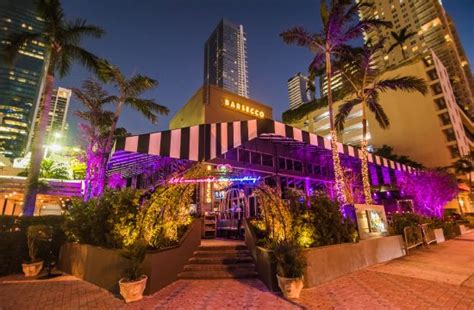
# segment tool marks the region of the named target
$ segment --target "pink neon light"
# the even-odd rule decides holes
[[[209,183],[230,182],[255,183],[261,178],[259,177],[243,176],[245,177],[211,177],[196,179],[186,179],[182,177],[177,177],[169,179],[169,183],[173,184],[188,183]]]

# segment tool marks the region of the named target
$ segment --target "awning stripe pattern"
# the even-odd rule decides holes
[[[206,124],[159,132],[144,134],[117,139],[115,146],[115,151],[124,151],[142,153],[166,157],[196,161],[207,161],[225,153],[233,148],[239,147],[244,143],[265,135],[275,135],[312,145],[324,149],[331,149],[330,140],[274,120],[264,119]],[[369,153],[368,161],[383,167],[409,172],[415,171],[414,168]],[[343,154],[360,159],[363,152],[355,147],[338,143],[338,151]]]

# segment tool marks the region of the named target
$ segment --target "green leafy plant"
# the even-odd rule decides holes
[[[143,271],[142,264],[145,258],[147,249],[147,244],[145,240],[141,239],[137,239],[134,243],[127,246],[121,252],[122,257],[123,257],[129,261],[129,266],[125,269],[124,276],[127,282],[131,282],[136,281],[141,279],[143,275]]]
[[[312,217],[311,220],[314,231],[314,235],[315,241],[313,246],[322,246],[350,242],[355,242],[357,239],[357,232],[353,223],[348,219],[344,218],[340,210],[339,203],[330,199],[330,198],[323,194],[322,194],[312,196],[310,200]]]
[[[50,226],[42,225],[35,225],[33,226],[29,226],[27,232],[27,239],[28,249],[30,261],[32,263],[36,262],[40,260],[38,256],[39,251],[41,246],[46,242],[52,239],[52,229]]]
[[[305,255],[302,248],[296,242],[288,241],[282,241],[275,244],[272,249],[273,251],[273,257],[277,267],[277,274],[282,277],[291,278],[299,278],[303,276],[305,268],[307,264]]]

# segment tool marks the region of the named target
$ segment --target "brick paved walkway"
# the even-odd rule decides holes
[[[295,302],[288,302],[279,296],[268,291],[259,280],[180,280],[139,302],[127,305],[120,299],[106,291],[71,276],[65,276],[45,281],[26,280],[22,275],[0,278],[0,309],[115,309],[119,308],[142,309],[294,309],[302,308],[317,309],[474,309],[474,231],[458,240],[452,240],[429,248],[413,251],[409,256],[362,270],[309,289],[304,289],[301,298]]]
[[[115,297],[109,292],[89,283],[68,275],[46,280],[35,280],[26,278],[22,275],[17,275],[0,278],[0,309],[13,309],[17,310],[42,309],[118,309],[123,307],[123,301]]]

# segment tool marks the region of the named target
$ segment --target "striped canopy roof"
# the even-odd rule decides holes
[[[271,136],[278,136],[324,149],[331,150],[330,140],[274,120],[265,119],[205,124],[182,128],[132,136],[117,139],[115,146],[115,151],[124,151],[194,161],[208,161],[214,159],[232,149],[254,139]],[[393,169],[410,172],[416,169],[369,153],[368,162]],[[360,159],[361,153],[359,148],[338,143],[338,150],[342,154]]]

